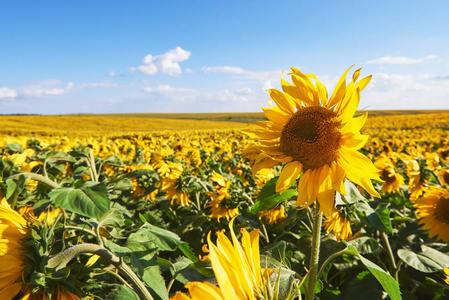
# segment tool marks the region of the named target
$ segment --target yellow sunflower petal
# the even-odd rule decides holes
[[[284,166],[281,173],[276,185],[276,192],[280,193],[281,194],[290,187],[293,181],[294,181],[298,178],[302,171],[302,164],[296,161],[293,161]]]

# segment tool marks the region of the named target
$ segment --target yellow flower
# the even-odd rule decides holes
[[[415,160],[408,160],[410,161],[406,161],[407,165],[407,174],[410,179],[409,182],[409,187],[411,191],[410,200],[413,201],[417,198],[422,195],[426,188],[426,184],[422,180],[421,175],[421,171],[419,163]]]
[[[243,154],[251,160],[253,175],[261,169],[273,167],[278,164],[285,163],[276,186],[276,191],[281,193],[288,189],[295,180],[302,174],[298,184],[298,195],[296,205],[306,207],[318,199],[325,216],[330,216],[334,205],[335,190],[346,195],[343,182],[346,178],[361,186],[374,196],[379,197],[378,193],[373,186],[370,179],[380,180],[377,169],[369,159],[357,151],[367,142],[369,136],[360,134],[360,130],[367,119],[367,113],[358,117],[354,117],[360,101],[360,93],[370,81],[371,75],[356,82],[359,76],[360,69],[356,70],[350,83],[346,87],[346,77],[349,69],[343,74],[330,98],[323,84],[312,74],[304,74],[292,67],[291,74],[293,85],[282,79],[281,83],[284,92],[274,89],[269,90],[270,95],[275,104],[269,103],[271,107],[263,109],[268,121],[253,122],[257,127],[242,131],[253,138],[260,139],[259,144],[249,146]],[[316,87],[311,80],[316,80]]]
[[[26,227],[27,221],[20,215],[10,207],[5,198],[2,198],[0,205],[0,294],[4,300],[11,300],[19,293],[23,286],[22,277],[22,273],[25,266],[24,262],[22,260],[22,247],[20,241],[23,238],[28,234]]]
[[[230,219],[238,214],[238,208],[236,207],[228,207],[225,199],[219,199],[220,195],[209,192],[207,192],[208,195],[214,199],[210,200],[207,204],[208,208],[209,206],[211,210],[211,216],[219,221],[221,217],[222,218],[226,218],[229,222]]]
[[[346,240],[352,236],[352,232],[350,223],[341,212],[337,209],[335,209],[330,217],[326,217],[326,218],[323,222],[323,226],[327,232],[333,232],[333,234],[337,240],[338,241],[342,240]]]
[[[380,171],[379,173],[380,177],[384,180],[383,187],[387,193],[396,192],[400,190],[400,185],[404,185],[404,178],[400,174],[395,172],[394,165],[390,158],[383,157],[376,160],[375,165]]]
[[[420,197],[415,201],[414,205],[417,211],[420,220],[419,222],[424,230],[429,230],[429,237],[436,237],[437,240],[441,240],[448,244],[449,240],[449,192],[448,190],[438,187],[433,186],[428,188],[422,197]]]
[[[444,273],[447,275],[445,276],[449,276],[449,268],[444,268]],[[449,277],[446,277],[445,280],[446,283],[449,284]]]
[[[67,291],[60,287],[59,286],[53,294],[51,299],[62,300],[81,300],[81,298],[80,298],[74,294],[68,291]],[[22,300],[48,300],[50,299],[47,293],[48,292],[42,291],[44,290],[39,290],[39,291],[35,293],[31,293],[31,291],[27,292],[21,299]]]
[[[438,172],[438,173],[442,181],[442,184],[447,185],[449,185],[449,169],[443,169]]]
[[[281,206],[281,207],[269,210],[263,210],[258,213],[259,219],[264,219],[267,223],[271,225],[280,222],[286,218],[285,213],[284,207]]]
[[[232,242],[226,237],[223,231],[217,232],[217,241],[215,246],[211,241],[209,232],[208,239],[209,253],[208,257],[211,261],[213,270],[219,287],[207,282],[191,282],[185,285],[189,289],[190,297],[182,293],[179,293],[172,297],[171,300],[233,300],[237,299],[242,300],[251,300],[262,299],[258,296],[264,291],[264,285],[268,277],[269,272],[262,273],[260,266],[259,239],[259,230],[253,230],[250,234],[244,229],[241,230],[242,236],[242,241],[240,245],[232,229],[233,219],[230,223]]]

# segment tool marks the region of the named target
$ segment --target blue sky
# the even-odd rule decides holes
[[[266,107],[269,99],[266,88],[279,88],[282,69],[286,80],[289,67],[295,67],[306,73],[315,73],[331,92],[342,73],[352,64],[357,68],[363,67],[362,76],[373,74],[373,80],[363,92],[360,107],[370,109],[449,109],[449,1],[443,1],[212,1],[25,1],[1,1],[0,6],[0,114],[20,113],[31,114],[186,112],[261,112],[260,106]]]

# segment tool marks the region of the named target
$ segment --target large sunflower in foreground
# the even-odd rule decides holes
[[[27,222],[24,218],[11,208],[5,198],[3,198],[0,203],[0,291],[1,299],[10,300],[14,298],[19,293],[23,286],[22,275],[25,265],[22,259],[22,246],[20,240],[27,236],[28,232],[26,228]]]
[[[449,242],[449,191],[443,188],[431,186],[423,195],[415,200],[414,205],[417,210],[418,216],[420,220],[419,222],[424,230],[429,230],[429,237],[434,237],[447,243]]]
[[[346,192],[343,182],[345,178],[361,186],[373,196],[380,197],[371,183],[371,179],[380,180],[377,169],[369,159],[357,151],[367,142],[369,136],[360,134],[360,130],[367,119],[367,113],[354,118],[360,101],[360,93],[370,81],[371,75],[356,82],[359,76],[360,69],[355,71],[351,82],[346,86],[346,77],[350,68],[345,72],[337,84],[333,93],[330,98],[325,87],[313,74],[303,74],[297,69],[291,68],[292,85],[281,78],[282,92],[276,89],[267,90],[275,104],[269,103],[272,108],[263,108],[267,121],[254,122],[255,127],[242,131],[246,134],[259,140],[259,144],[249,146],[243,154],[251,160],[253,176],[261,169],[271,168],[280,163],[286,163],[277,182],[276,191],[281,193],[288,189],[295,180],[302,174],[298,184],[298,195],[296,205],[306,207],[318,199],[321,209],[326,216],[330,216],[334,205],[335,190],[346,196]],[[315,86],[311,79],[317,81]]]
[[[171,300],[233,300],[237,299],[244,300],[268,299],[266,283],[272,271],[267,269],[264,270],[260,268],[259,237],[259,230],[254,230],[249,233],[244,229],[241,230],[242,236],[241,244],[232,230],[233,219],[230,223],[232,242],[228,239],[223,231],[217,232],[217,240],[216,245],[211,241],[209,232],[208,239],[209,257],[218,285],[218,286],[212,284],[208,282],[189,282],[184,286],[189,289],[190,297],[183,293],[178,293],[171,298]]]

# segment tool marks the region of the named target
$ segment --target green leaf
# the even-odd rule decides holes
[[[107,294],[106,300],[120,300],[124,299],[131,300],[140,300],[139,296],[131,289],[123,285],[116,285],[112,291]]]
[[[22,145],[21,145],[14,143],[8,143],[10,144],[6,144],[4,148],[4,151],[10,154],[13,154],[18,152],[22,152]]]
[[[103,164],[108,164],[112,166],[120,167],[124,167],[124,163],[123,162],[117,155],[114,154],[109,156],[103,161]]]
[[[114,183],[114,184],[113,188],[116,190],[132,190],[133,188],[133,184],[131,180],[127,178],[121,178],[121,179]]]
[[[422,245],[422,252],[418,253],[405,249],[398,250],[398,257],[402,260],[408,265],[419,271],[426,273],[434,273],[439,271],[445,267],[449,266],[449,256],[432,248]]]
[[[374,276],[379,282],[388,294],[392,300],[401,300],[401,293],[399,289],[399,285],[397,281],[378,266],[358,253],[355,247],[352,246],[343,241],[347,245],[348,249],[346,252],[355,256],[359,258],[360,260]]]
[[[372,253],[378,249],[379,248],[379,244],[377,240],[369,237],[360,237],[347,242],[351,245],[355,247],[358,252],[363,254]]]
[[[199,261],[199,260],[192,251],[187,243],[184,242],[184,243],[179,244],[178,247],[183,253],[183,254],[193,262],[195,262]]]
[[[70,188],[62,187],[53,189],[50,193],[49,196],[53,203],[67,210],[86,217],[90,217],[100,219],[110,210],[110,202],[107,189],[104,183],[90,182],[86,182],[79,188]]]
[[[71,162],[76,162],[76,159],[67,153],[62,151],[51,151],[47,153],[45,157],[46,160],[55,160]]]
[[[25,186],[26,179],[24,175],[19,175],[19,177],[14,179],[7,179],[6,182],[7,187],[6,194],[7,195],[5,195],[9,202],[13,202],[23,190]]]
[[[370,223],[377,229],[383,232],[385,232],[391,234],[392,232],[392,226],[390,218],[390,212],[388,209],[388,205],[390,204],[382,203],[381,203],[372,214],[371,212],[367,217]]]
[[[122,212],[121,212],[117,209],[110,209],[99,221],[99,226],[114,226],[112,227],[120,226],[124,226],[124,217]]]
[[[267,210],[271,209],[275,206],[280,202],[291,198],[297,196],[296,188],[290,188],[285,191],[281,194],[276,192],[276,184],[279,177],[278,175],[267,182],[259,193],[257,197],[257,201],[249,212],[253,214],[256,214],[263,210]]]
[[[159,299],[168,300],[168,294],[165,285],[165,281],[161,274],[157,260],[157,249],[156,244],[152,241],[142,242],[137,234],[131,234],[125,245],[127,248],[131,250],[131,263],[132,267],[137,268],[137,273],[151,289],[152,294],[157,295]]]
[[[347,193],[347,196],[341,194],[337,192],[336,195],[336,205],[345,205],[350,204],[361,201],[366,200],[355,185],[351,182],[349,180],[345,180],[344,183],[345,188]]]
[[[133,236],[133,240],[140,241],[153,241],[157,246],[160,251],[173,251],[177,250],[179,245],[183,243],[180,239],[179,236],[172,232],[152,225],[147,223],[143,226],[137,232],[132,234],[130,237]]]

